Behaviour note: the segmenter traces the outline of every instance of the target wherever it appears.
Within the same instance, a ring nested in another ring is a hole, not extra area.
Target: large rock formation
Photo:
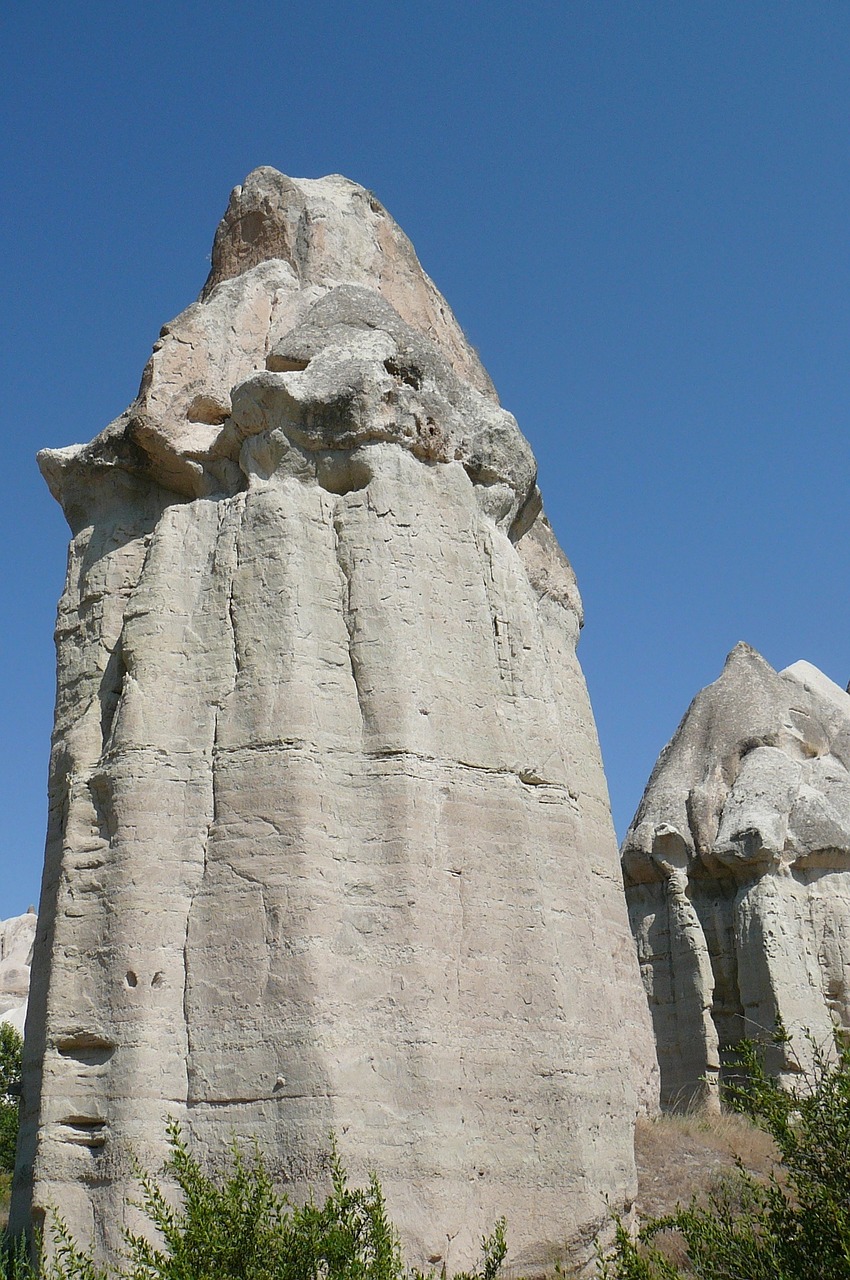
[[[791,1048],[775,1048],[773,1067],[790,1078],[808,1065],[809,1051],[804,1031],[828,1046],[833,1028],[850,1029],[850,696],[810,664],[801,661],[778,673],[752,648],[740,643],[730,654],[720,678],[694,698],[673,739],[660,756],[622,848],[629,909],[654,1022],[662,1080],[662,1103],[671,1107],[716,1099],[719,1078],[741,1037],[769,1038],[779,1016],[794,1039]]]
[[[0,1022],[7,1022],[23,1035],[27,1009],[29,985],[36,925],[36,913],[31,907],[27,913],[0,922]]]
[[[13,1227],[59,1203],[73,1230],[108,1252],[117,1246],[133,1181],[131,1158],[159,1162],[165,1113],[176,1115],[214,1162],[235,1136],[256,1135],[279,1178],[297,1191],[320,1176],[331,1130],[353,1177],[377,1169],[415,1261],[465,1263],[498,1213],[509,1214],[514,1256],[530,1269],[570,1246],[585,1250],[607,1204],[628,1205],[634,1190],[632,1130],[636,1106],[651,1105],[655,1067],[650,1026],[634,957],[594,724],[575,650],[582,612],[574,576],[542,512],[531,450],[404,235],[371,194],[340,176],[301,182],[262,168],[235,190],[215,240],[211,275],[198,302],[162,330],[133,405],[89,444],[40,454],[41,467],[73,530],[66,588],[59,607],[57,701],[38,965],[34,970]]]

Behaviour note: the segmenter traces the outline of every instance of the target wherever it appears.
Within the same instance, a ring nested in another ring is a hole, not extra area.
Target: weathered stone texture
[[[264,168],[236,190],[216,237],[212,273],[200,300],[163,330],[134,405],[90,444],[40,455],[42,468],[74,531],[58,627],[58,694],[50,789],[51,810],[24,1088],[24,1123],[12,1222],[57,1202],[74,1230],[114,1251],[125,1216],[133,1151],[147,1164],[161,1159],[164,1114],[173,1113],[215,1161],[234,1136],[256,1135],[277,1174],[298,1191],[318,1176],[332,1129],[354,1178],[377,1169],[415,1261],[468,1262],[484,1229],[505,1211],[515,1257],[532,1269],[572,1242],[581,1252],[611,1203],[627,1206],[634,1192],[632,1130],[636,1107],[652,1105],[655,1069],[650,1028],[631,943],[596,731],[575,649],[582,613],[574,576],[542,512],[533,454],[406,239],[370,193],[339,177],[301,183]]]
[[[671,1107],[688,1105],[696,1098],[716,1102],[718,1081],[739,1039],[771,1035],[778,1015],[795,1038],[791,1049],[774,1049],[774,1067],[789,1078],[805,1068],[810,1056],[804,1031],[828,1045],[834,1027],[850,1029],[850,696],[808,663],[798,662],[778,674],[747,644],[734,648],[719,679],[698,695],[656,765],[622,850],[628,902],[643,976],[653,1016],[662,1078],[662,1103]]]
[[[31,907],[27,913],[0,922],[0,1022],[6,1022],[23,1034],[27,1008],[30,973],[37,916]]]

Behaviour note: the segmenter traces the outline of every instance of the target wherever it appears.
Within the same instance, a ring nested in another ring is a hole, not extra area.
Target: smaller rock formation
[[[730,654],[720,678],[695,697],[670,744],[661,753],[622,848],[622,858],[631,921],[655,1028],[662,1079],[662,1105],[673,1108],[716,1099],[719,1081],[740,1038],[771,1033],[779,1016],[794,1038],[791,1048],[775,1048],[774,1068],[790,1077],[806,1067],[808,1057],[805,1031],[828,1043],[834,1027],[850,1028],[850,696],[809,663],[799,661],[778,674],[755,650],[741,643]]]
[[[30,908],[27,913],[0,922],[0,1022],[10,1023],[22,1036],[27,1010],[30,976],[37,917],[34,909]]]

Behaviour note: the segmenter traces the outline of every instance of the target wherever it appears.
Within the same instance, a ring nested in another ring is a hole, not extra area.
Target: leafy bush
[[[728,1090],[728,1102],[772,1135],[780,1156],[779,1176],[764,1184],[739,1167],[737,1176],[708,1198],[706,1206],[694,1203],[666,1217],[649,1220],[635,1242],[619,1222],[614,1249],[599,1262],[602,1280],[748,1280],[850,1280],[850,1047],[837,1036],[833,1054],[810,1041],[813,1067],[805,1074],[802,1087],[785,1091],[766,1072],[762,1051],[754,1042],[742,1042],[737,1051],[744,1083]],[[678,1231],[687,1249],[686,1271],[679,1270],[658,1248],[657,1238],[665,1231]],[[788,1042],[781,1027],[775,1039]]]
[[[40,1280],[31,1262],[29,1249],[25,1238],[21,1237],[12,1239],[5,1235],[0,1240],[0,1274],[4,1280]]]
[[[23,1043],[22,1038],[15,1028],[5,1022],[0,1024],[0,1171],[11,1174],[14,1167],[18,1128],[19,1098]]]
[[[145,1235],[127,1232],[125,1262],[112,1280],[427,1280],[405,1266],[397,1232],[388,1217],[380,1183],[373,1174],[366,1188],[351,1188],[335,1148],[331,1157],[331,1193],[321,1206],[311,1198],[303,1207],[294,1206],[276,1190],[257,1146],[248,1158],[234,1143],[230,1169],[219,1182],[207,1175],[188,1147],[177,1122],[170,1122],[168,1130],[170,1154],[164,1169],[182,1193],[180,1206],[173,1205],[160,1179],[140,1171],[141,1205],[157,1234],[156,1243]],[[34,1272],[20,1258],[7,1268],[7,1280],[110,1280],[72,1238],[60,1218],[56,1218],[54,1259],[43,1273]],[[475,1271],[456,1276],[454,1280],[495,1280],[506,1252],[504,1220],[499,1220],[492,1235],[482,1241],[482,1262]]]

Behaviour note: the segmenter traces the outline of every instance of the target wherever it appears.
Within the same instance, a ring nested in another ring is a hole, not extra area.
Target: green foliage
[[[46,1269],[38,1266],[33,1268],[31,1274],[14,1275],[10,1280],[107,1280],[105,1273],[98,1268],[89,1254],[77,1245],[64,1222],[57,1215],[54,1223],[55,1241],[55,1252],[52,1260]]]
[[[599,1252],[599,1275],[602,1280],[678,1280],[681,1275],[678,1269],[649,1244],[649,1236],[645,1234],[638,1244],[633,1240],[620,1219],[615,1221],[615,1242],[611,1253]],[[655,1219],[653,1223],[660,1223],[661,1219]]]
[[[19,1033],[9,1023],[0,1023],[0,1172],[12,1173],[14,1167],[18,1128],[19,1098],[17,1093],[11,1091],[19,1089],[21,1076],[23,1041]]]
[[[453,1280],[496,1280],[507,1251],[506,1234],[506,1218],[501,1218],[497,1221],[492,1235],[483,1237],[481,1242],[482,1258],[480,1268],[472,1272],[458,1273]],[[417,1271],[413,1275],[413,1280],[426,1280],[422,1273]]]
[[[388,1216],[381,1186],[374,1174],[365,1188],[351,1188],[335,1146],[330,1159],[331,1192],[321,1206],[312,1198],[300,1208],[278,1193],[256,1145],[248,1158],[234,1143],[229,1170],[219,1181],[209,1176],[189,1149],[178,1124],[171,1121],[168,1130],[170,1154],[163,1171],[180,1192],[178,1204],[162,1180],[140,1170],[141,1206],[155,1231],[149,1235],[127,1232],[124,1266],[110,1277],[96,1267],[91,1256],[74,1242],[60,1218],[56,1219],[54,1260],[42,1275],[23,1271],[8,1276],[6,1280],[429,1280],[423,1274],[406,1269],[397,1232]],[[506,1249],[504,1220],[499,1220],[492,1235],[482,1241],[482,1263],[475,1271],[456,1276],[454,1280],[496,1280]]]
[[[837,1036],[833,1054],[809,1040],[812,1066],[800,1088],[785,1090],[766,1072],[762,1050],[753,1042],[743,1042],[737,1051],[743,1083],[728,1090],[728,1103],[770,1133],[780,1156],[780,1175],[764,1185],[742,1169],[702,1206],[695,1202],[665,1218],[651,1220],[644,1226],[636,1243],[618,1222],[614,1249],[599,1261],[602,1280],[679,1280],[680,1276],[703,1280],[850,1280],[850,1047]],[[664,1231],[678,1231],[687,1249],[687,1270],[681,1271],[660,1253],[654,1242]],[[780,1025],[775,1041],[788,1044],[787,1036]]]
[[[380,1186],[373,1177],[367,1189],[350,1189],[336,1151],[331,1162],[332,1192],[321,1207],[312,1200],[299,1209],[278,1194],[256,1147],[250,1161],[234,1146],[231,1173],[219,1184],[206,1175],[190,1152],[176,1123],[169,1127],[171,1154],[167,1167],[184,1196],[179,1210],[169,1203],[158,1180],[142,1173],[142,1203],[148,1217],[162,1235],[163,1247],[154,1247],[146,1237],[135,1233],[127,1236],[128,1264],[125,1274],[135,1280],[248,1280],[392,1280],[402,1273],[399,1245],[387,1216]]]
[[[4,1280],[38,1280],[38,1275],[32,1264],[26,1240],[22,1238],[12,1239],[5,1236],[0,1239],[0,1274]]]

